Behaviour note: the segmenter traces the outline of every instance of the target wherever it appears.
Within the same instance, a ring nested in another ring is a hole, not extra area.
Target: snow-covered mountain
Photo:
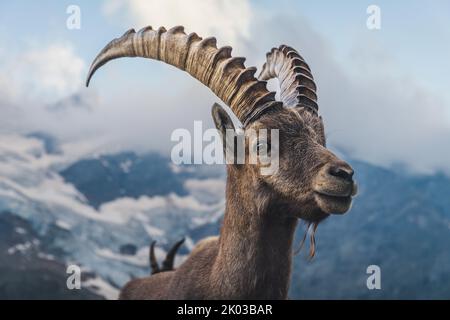
[[[202,225],[215,222],[222,216],[224,184],[220,171],[207,178],[201,170],[179,167],[175,169],[171,167],[168,160],[155,154],[146,155],[141,158],[131,152],[114,156],[101,156],[94,159],[84,160],[71,165],[62,151],[58,153],[48,152],[48,141],[40,135],[16,136],[18,135],[0,136],[0,214],[16,216],[29,224],[35,235],[23,239],[24,243],[11,243],[11,247],[5,248],[6,256],[27,255],[29,250],[39,250],[38,245],[45,239],[46,252],[42,252],[42,257],[64,264],[75,264],[96,275],[97,281],[90,280],[84,285],[98,291],[107,298],[116,298],[118,289],[132,276],[143,276],[149,273],[148,248],[151,240],[157,240],[159,244],[157,254],[161,260],[166,253],[162,250]],[[103,187],[109,184],[117,188],[118,193],[104,194],[111,190]],[[142,182],[156,186],[137,191],[136,184],[146,186]],[[159,168],[149,175],[144,172],[146,166]],[[173,189],[162,186],[168,181],[176,181]],[[135,253],[124,252],[123,247],[135,247]],[[188,249],[192,247],[192,240],[188,238]],[[22,227],[17,232],[25,232]],[[126,178],[121,184],[118,180]],[[60,284],[65,287],[65,280]],[[77,185],[85,194],[78,190]]]
[[[149,274],[148,247],[152,240],[158,240],[157,255],[161,260],[170,245],[184,236],[188,238],[177,259],[179,264],[198,239],[218,233],[224,206],[225,171],[223,166],[174,166],[165,156],[155,153],[137,155],[131,152],[96,156],[84,145],[60,145],[49,135],[37,133],[24,136],[14,135],[0,136],[0,297],[115,299],[120,287],[132,277],[139,277]],[[296,256],[291,291],[291,298],[450,298],[450,179],[442,174],[427,176],[413,176],[349,159],[355,169],[360,189],[360,193],[351,212],[343,216],[331,217],[321,224],[316,235],[318,255],[309,262],[304,251]],[[77,264],[83,269],[83,290],[67,291],[65,267],[70,264]],[[368,290],[366,286],[366,267],[373,264],[380,265],[382,272],[382,290]],[[300,243],[304,230],[300,226],[297,239]]]
[[[428,176],[415,176],[374,166],[360,161],[350,160],[355,172],[359,187],[359,193],[350,212],[342,217],[332,217],[320,224],[316,234],[317,246],[317,255],[311,263],[302,257],[297,257],[291,291],[296,298],[341,299],[355,298],[366,299],[450,299],[450,179],[442,173]],[[368,290],[366,284],[367,277],[366,270],[369,265],[378,265],[381,270],[381,290]]]

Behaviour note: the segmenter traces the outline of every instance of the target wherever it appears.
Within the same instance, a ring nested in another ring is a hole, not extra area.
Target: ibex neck
[[[290,280],[292,257],[292,244],[297,223],[297,219],[286,216],[260,184],[243,177],[229,169],[227,187],[227,199],[225,216],[220,236],[220,247],[215,265],[216,269],[214,283],[219,289],[223,298],[246,299],[283,299],[287,298]]]

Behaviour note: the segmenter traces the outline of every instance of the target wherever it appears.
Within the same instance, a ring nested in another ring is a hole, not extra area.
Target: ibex
[[[121,37],[110,42],[100,53],[92,64],[87,80],[87,87],[96,70],[113,59],[124,57],[141,57],[162,61],[185,71],[212,90],[232,111],[241,122],[243,130],[279,129],[279,169],[272,175],[261,175],[262,163],[227,164],[226,204],[224,218],[219,236],[200,241],[183,264],[175,271],[160,273],[144,279],[131,280],[121,292],[121,299],[287,299],[290,280],[294,233],[299,219],[316,225],[331,214],[341,214],[348,211],[356,191],[352,168],[326,148],[323,122],[318,113],[316,86],[309,67],[296,50],[284,45],[273,49],[267,55],[267,60],[257,80],[254,76],[257,68],[244,66],[245,58],[231,57],[231,47],[216,48],[216,38],[200,38],[196,33],[186,34],[183,27],[177,26],[167,31],[163,27],[157,30],[147,27],[137,32],[130,30]],[[231,117],[223,108],[215,104],[212,111],[213,119],[218,130],[224,138],[226,130],[236,130]],[[244,142],[247,149],[262,148],[271,149],[271,140],[261,141],[249,138]],[[275,100],[275,93],[267,91],[266,80],[277,78],[280,86],[280,101]]]
[[[173,271],[174,269],[174,263],[176,254],[181,245],[185,242],[184,238],[177,242],[176,242],[168,252],[162,264],[162,267],[160,267],[156,258],[155,252],[154,250],[156,242],[157,241],[153,241],[150,246],[149,252],[149,256],[151,272],[152,275],[162,272]]]

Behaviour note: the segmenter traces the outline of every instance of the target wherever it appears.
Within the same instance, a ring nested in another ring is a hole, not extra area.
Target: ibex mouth
[[[335,197],[351,197],[356,195],[357,193],[357,184],[352,181],[353,182],[338,183],[334,183],[320,184],[315,186],[314,189],[315,192],[321,195]]]
[[[357,191],[357,186],[353,179],[354,171],[348,164],[340,160],[336,160],[328,163],[322,167],[313,182],[314,199],[321,210],[328,214],[342,214],[346,212],[350,209],[352,201],[352,197],[356,195]]]
[[[342,214],[346,212],[350,209],[352,202],[352,195],[341,196],[331,195],[315,192],[314,196],[317,203],[321,210],[329,214]]]
[[[317,203],[320,208],[325,212],[329,214],[342,214],[346,212],[350,209],[352,201],[352,197],[357,194],[357,186],[354,182],[350,185],[344,186],[341,188],[333,187],[335,188],[325,188],[315,189],[314,196]]]

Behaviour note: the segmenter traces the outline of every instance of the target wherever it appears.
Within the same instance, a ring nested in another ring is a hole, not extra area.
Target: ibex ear
[[[223,107],[216,103],[215,103],[212,108],[212,116],[216,127],[219,131],[223,138],[224,137],[226,136],[226,129],[230,129],[234,131],[235,129],[233,122],[231,118]]]
[[[231,139],[226,139],[227,135],[227,130],[232,130],[235,134],[235,127],[231,118],[224,108],[215,102],[212,108],[212,116],[216,127],[220,134],[222,138],[224,153],[225,155],[229,154],[230,155],[234,155],[234,149],[235,139],[229,140]],[[228,153],[227,154],[227,150],[232,152]]]

